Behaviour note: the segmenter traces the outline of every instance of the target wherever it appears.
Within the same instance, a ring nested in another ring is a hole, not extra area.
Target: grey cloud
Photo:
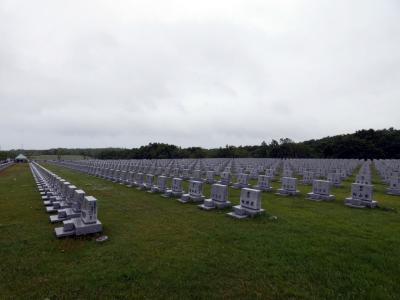
[[[26,148],[71,147],[135,146],[157,141],[187,146],[213,147],[228,144],[257,144],[264,140],[285,137],[301,140],[348,132],[363,128],[399,127],[400,69],[400,12],[398,1],[218,1],[175,1],[169,4],[159,0],[151,4],[137,1],[120,1],[116,4],[106,1],[3,1],[0,5],[0,104],[2,116],[0,120],[1,148],[14,148],[24,144]]]

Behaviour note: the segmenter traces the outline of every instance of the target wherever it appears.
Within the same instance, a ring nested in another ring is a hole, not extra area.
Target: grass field
[[[38,155],[29,157],[31,160],[41,161],[42,160],[55,160],[59,159],[66,160],[83,160],[84,158],[84,156],[80,155],[59,155],[61,156],[55,155]]]
[[[98,245],[92,237],[57,240],[41,201],[27,164],[20,164],[3,171],[0,175],[0,299],[43,299],[154,298],[161,299],[203,299],[207,298],[268,299],[400,299],[400,197],[385,195],[383,185],[375,181],[375,197],[383,208],[358,210],[348,208],[343,205],[343,199],[349,195],[352,178],[345,183],[345,187],[332,189],[337,200],[331,203],[306,201],[303,195],[311,190],[311,186],[300,186],[302,196],[290,198],[280,197],[264,192],[262,205],[268,213],[264,216],[249,220],[235,220],[225,216],[226,211],[205,212],[190,204],[181,204],[176,201],[54,166],[46,166],[99,200],[99,219],[104,223],[104,232],[111,240]],[[240,191],[230,190],[230,200],[237,205]],[[204,191],[209,197],[209,185]],[[269,216],[277,216],[276,221]]]

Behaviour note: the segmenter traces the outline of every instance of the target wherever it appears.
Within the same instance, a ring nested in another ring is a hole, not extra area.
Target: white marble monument
[[[197,202],[203,202],[205,198],[203,194],[203,183],[204,182],[191,180],[189,183],[189,189],[187,194],[183,194],[181,198],[178,201],[182,203]]]
[[[258,175],[258,180],[257,185],[254,186],[254,188],[259,190],[269,192],[267,191],[272,191],[273,188],[272,187],[270,183],[270,177],[266,175]]]
[[[312,192],[308,193],[308,199],[310,200],[319,201],[323,200],[327,201],[331,201],[335,199],[334,195],[330,194],[331,188],[331,183],[330,181],[320,180],[313,180]]]
[[[299,194],[300,193],[298,189],[297,191],[297,179],[293,177],[282,177],[282,185],[280,189],[278,189],[276,194],[278,195],[285,196],[295,196]]]
[[[345,199],[345,205],[354,208],[364,208],[366,207],[373,208],[377,206],[377,201],[373,200],[373,186],[368,184],[352,183],[351,192],[352,193],[351,197]]]
[[[205,199],[203,204],[200,204],[198,207],[204,210],[221,209],[232,206],[231,205],[231,203],[228,199],[228,190],[229,190],[228,186],[219,184],[213,184],[211,188],[211,198],[209,199]]]
[[[262,191],[248,188],[243,188],[241,191],[240,201],[240,205],[235,206],[233,207],[234,211],[227,214],[232,217],[237,219],[241,219],[258,215],[262,214],[265,210],[261,208],[261,192]]]

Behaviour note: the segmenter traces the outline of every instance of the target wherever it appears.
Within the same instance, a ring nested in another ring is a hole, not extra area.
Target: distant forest
[[[56,155],[61,158],[64,155],[81,155],[87,158],[112,159],[145,159],[188,158],[243,158],[247,157],[260,158],[266,157],[275,158],[362,158],[366,159],[379,158],[400,158],[400,131],[393,128],[379,130],[361,130],[351,134],[339,135],[301,142],[295,142],[288,138],[282,138],[278,141],[274,140],[268,143],[264,141],[260,145],[248,146],[235,146],[227,145],[223,147],[208,149],[197,147],[184,148],[173,145],[161,143],[151,143],[145,146],[130,149],[120,148],[69,149],[63,148],[44,150],[13,150],[0,152],[0,160],[9,157],[14,157],[21,152],[28,156],[39,155]]]

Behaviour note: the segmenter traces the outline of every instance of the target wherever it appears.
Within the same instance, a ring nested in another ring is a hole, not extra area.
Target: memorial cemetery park
[[[400,216],[400,159],[205,158],[169,159],[67,159],[36,156],[28,162],[4,162],[0,168],[1,294],[3,298],[181,298],[239,298],[243,299],[294,298],[396,298],[400,293],[398,281],[400,269]]]
[[[102,0],[58,1],[0,0],[0,300],[173,299],[181,300],[202,299],[323,299],[400,299],[400,0],[311,1],[307,0],[150,0]]]

